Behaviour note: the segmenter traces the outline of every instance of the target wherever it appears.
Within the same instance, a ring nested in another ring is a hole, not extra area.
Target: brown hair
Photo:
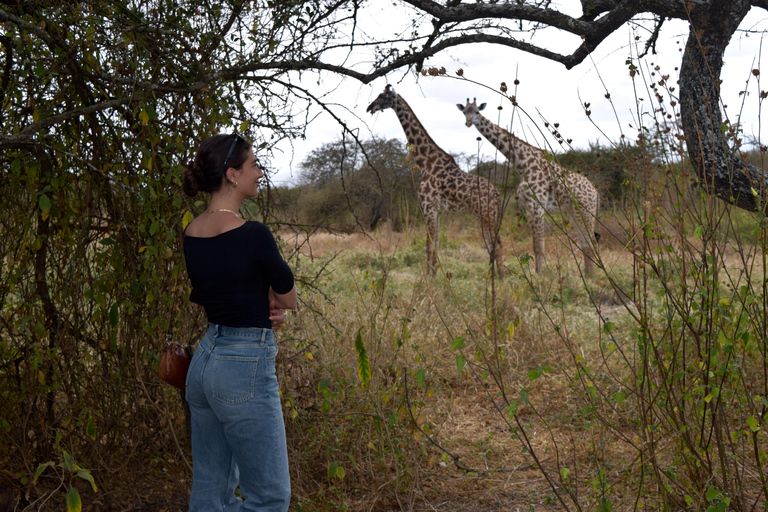
[[[226,170],[230,167],[240,169],[246,160],[247,152],[253,147],[248,141],[236,134],[220,134],[206,139],[201,143],[193,160],[189,162],[187,168],[183,173],[183,190],[189,196],[193,197],[200,191],[212,193],[220,189],[225,178]],[[234,142],[233,153],[226,162],[225,169],[225,159]]]

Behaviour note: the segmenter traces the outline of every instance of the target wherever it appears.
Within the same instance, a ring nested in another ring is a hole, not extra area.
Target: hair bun
[[[187,166],[187,168],[184,172],[182,177],[183,179],[183,190],[188,196],[192,197],[196,196],[199,190],[199,184],[201,179],[204,179],[202,171],[196,163],[195,161],[190,161]]]

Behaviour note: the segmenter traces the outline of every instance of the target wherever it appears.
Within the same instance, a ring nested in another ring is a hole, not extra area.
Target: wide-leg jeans
[[[291,493],[285,432],[274,361],[278,351],[273,330],[258,328],[234,328],[211,324],[193,356],[187,376],[185,397],[190,406],[193,462],[193,478],[189,512],[235,511],[286,512],[289,506]],[[238,482],[244,501],[234,495]]]

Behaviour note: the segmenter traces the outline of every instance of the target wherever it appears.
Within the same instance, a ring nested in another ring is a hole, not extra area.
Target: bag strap
[[[173,305],[170,309],[169,317],[168,321],[168,325],[165,337],[165,343],[169,343],[172,341],[173,337],[173,323],[174,309]]]

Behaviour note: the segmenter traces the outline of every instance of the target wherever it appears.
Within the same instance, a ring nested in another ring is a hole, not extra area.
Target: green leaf
[[[110,325],[113,327],[117,327],[119,323],[119,308],[117,303],[114,303],[110,309],[110,313],[109,315],[110,321]]]
[[[460,355],[456,355],[456,364],[458,372],[461,373],[464,367],[465,367],[466,361],[464,357]]]
[[[758,421],[754,416],[751,416],[747,418],[746,422],[752,432],[756,432],[760,430],[760,427]]]
[[[457,337],[452,341],[451,350],[455,350],[459,349],[463,347],[465,343],[465,339],[462,337]]]
[[[188,210],[186,210],[182,218],[182,229],[185,229],[188,225],[194,218],[193,214]]]
[[[39,477],[47,467],[51,467],[54,466],[54,462],[48,461],[50,462],[43,463],[39,465],[33,477],[33,481],[36,482]]]
[[[621,404],[624,400],[626,396],[624,393],[620,392],[616,392],[614,395],[614,399],[617,404]]]
[[[326,377],[321,379],[320,380],[318,384],[318,392],[322,392],[330,387],[331,379]]]
[[[75,465],[74,461],[70,455],[65,451],[63,451],[64,462],[59,465],[63,468],[68,471],[74,471],[75,467]]]
[[[517,411],[518,405],[518,401],[516,400],[512,400],[507,408],[508,415],[509,421],[513,421]]]
[[[423,369],[419,369],[416,374],[417,381],[421,387],[424,387],[425,381],[425,370]]]
[[[81,468],[77,470],[78,477],[90,483],[92,488],[94,492],[97,492],[97,488],[93,478],[89,470]]]
[[[341,481],[345,475],[345,470],[336,461],[332,461],[329,465],[328,470],[328,478],[337,478]]]
[[[90,419],[86,427],[86,434],[89,438],[94,439],[95,439],[97,431],[95,425]]]
[[[71,487],[68,492],[66,501],[67,503],[67,512],[81,512],[82,508],[82,505],[79,493],[75,487]]]
[[[51,208],[51,201],[49,197],[45,194],[41,194],[39,200],[39,207],[41,211],[45,212],[49,212]]]
[[[355,343],[355,347],[358,354],[358,376],[361,382],[362,388],[366,388],[371,378],[370,362],[369,361],[362,337],[362,327],[358,331]]]
[[[528,370],[528,375],[529,381],[533,381],[537,379],[540,375],[539,371],[535,370],[530,370],[529,372]]]

